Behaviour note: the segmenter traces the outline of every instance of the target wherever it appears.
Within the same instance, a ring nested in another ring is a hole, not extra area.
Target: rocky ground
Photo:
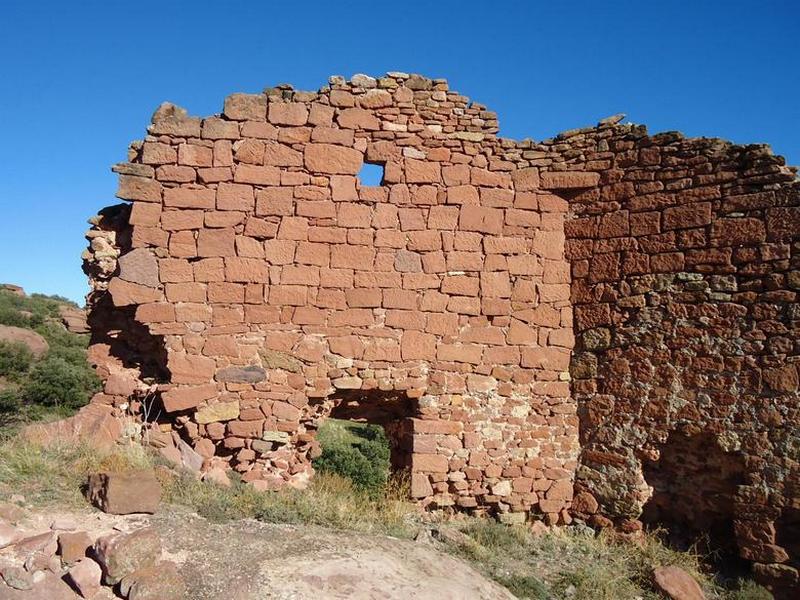
[[[509,599],[514,597],[505,589],[485,578],[465,562],[439,550],[429,538],[416,542],[383,536],[363,535],[311,526],[269,524],[249,519],[220,524],[210,523],[196,514],[173,507],[164,507],[158,514],[117,516],[89,510],[64,512],[32,510],[17,518],[15,527],[26,537],[49,532],[52,526],[86,532],[92,540],[109,533],[129,533],[151,526],[161,538],[162,560],[174,563],[186,587],[186,597],[197,600],[214,599],[243,600],[263,598],[293,600],[329,598],[368,599],[419,598],[480,599]],[[81,598],[68,583],[69,576],[42,568],[32,589],[22,590],[0,584],[0,600],[63,600]],[[7,573],[23,559],[17,543],[0,551],[0,571]],[[114,598],[111,588],[103,587],[93,597],[97,600]],[[65,531],[54,531],[55,539]],[[149,594],[141,598],[157,598]]]

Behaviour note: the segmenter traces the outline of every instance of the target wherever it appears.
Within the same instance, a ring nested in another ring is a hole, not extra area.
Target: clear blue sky
[[[86,218],[115,201],[115,179],[109,165],[124,159],[128,143],[143,136],[151,114],[161,101],[170,100],[201,116],[219,112],[225,95],[238,91],[252,92],[287,81],[300,89],[318,89],[330,74],[380,74],[393,69],[449,79],[451,87],[499,112],[502,136],[541,139],[566,129],[594,124],[599,118],[624,111],[631,121],[648,124],[651,132],[676,129],[693,136],[718,136],[742,143],[768,142],[792,164],[800,164],[800,15],[796,0],[636,1],[392,1],[303,0],[294,2],[248,1],[0,1],[0,212],[0,281],[21,284],[30,292],[58,293],[82,302],[87,287],[79,264]]]

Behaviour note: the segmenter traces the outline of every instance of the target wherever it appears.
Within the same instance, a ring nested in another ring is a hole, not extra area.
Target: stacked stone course
[[[800,511],[800,396],[798,385],[800,360],[800,188],[795,172],[763,145],[739,146],[714,139],[686,139],[676,132],[650,136],[639,126],[616,126],[612,131],[590,130],[563,136],[553,147],[566,143],[571,151],[551,165],[599,173],[599,185],[570,197],[570,219],[565,223],[577,341],[571,369],[574,397],[580,406],[582,455],[577,476],[577,505],[591,492],[587,505],[619,520],[642,518],[667,523],[692,535],[710,533],[715,544],[730,547],[755,564],[756,572],[782,589],[798,586]]]
[[[164,104],[155,114],[146,140],[132,144],[128,161],[114,168],[121,175],[118,196],[132,202],[126,235],[99,222],[93,235],[131,239],[95,282],[90,304],[110,296],[116,311],[131,316],[164,344],[166,377],[141,392],[160,395],[160,409],[180,438],[203,456],[206,468],[232,467],[260,489],[303,484],[309,477],[316,425],[345,397],[366,399],[391,393],[414,401],[401,429],[412,477],[412,494],[426,504],[522,513],[534,509],[552,522],[567,518],[578,449],[576,408],[569,394],[568,369],[573,337],[563,222],[567,204],[552,193],[516,147],[498,138],[496,115],[450,90],[444,81],[393,73],[384,78],[331,79],[331,85],[313,94],[283,86],[258,94],[234,94],[226,99],[221,116],[193,118],[177,107]],[[365,162],[384,166],[381,186],[363,186],[356,176]],[[106,339],[95,353],[100,363],[114,362]],[[107,391],[100,401],[125,404],[129,399]]]
[[[621,124],[621,115],[540,143],[499,139],[496,115],[450,89],[445,81],[393,72],[384,77],[331,78],[329,85],[312,94],[284,86],[226,98],[222,113],[201,120],[168,103],[156,110],[146,139],[131,145],[127,162],[117,165],[120,198],[131,202],[94,219],[86,265],[92,281],[93,357],[108,383],[95,401],[158,415],[159,428],[205,471],[232,468],[261,490],[306,483],[317,450],[314,432],[322,419],[344,406],[362,405],[394,435],[395,461],[412,473],[412,495],[425,505],[495,512],[512,521],[527,513],[557,524],[578,516],[596,524],[636,528],[637,518],[685,520],[696,529],[730,527],[740,553],[774,581],[797,584],[798,472],[798,292],[800,285],[800,189],[793,171],[763,146],[743,146],[669,133],[650,136],[642,126]],[[383,166],[382,185],[364,186],[357,177],[364,162]]]

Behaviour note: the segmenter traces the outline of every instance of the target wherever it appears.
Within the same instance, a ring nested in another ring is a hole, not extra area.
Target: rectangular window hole
[[[384,164],[379,164],[367,163],[365,162],[358,174],[358,179],[361,186],[379,186],[383,184],[384,168]]]

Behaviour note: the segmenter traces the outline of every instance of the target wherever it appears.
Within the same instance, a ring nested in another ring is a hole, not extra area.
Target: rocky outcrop
[[[24,345],[36,359],[41,357],[49,350],[49,345],[44,337],[32,330],[19,327],[4,325],[0,324],[0,341],[11,343],[18,343]]]

